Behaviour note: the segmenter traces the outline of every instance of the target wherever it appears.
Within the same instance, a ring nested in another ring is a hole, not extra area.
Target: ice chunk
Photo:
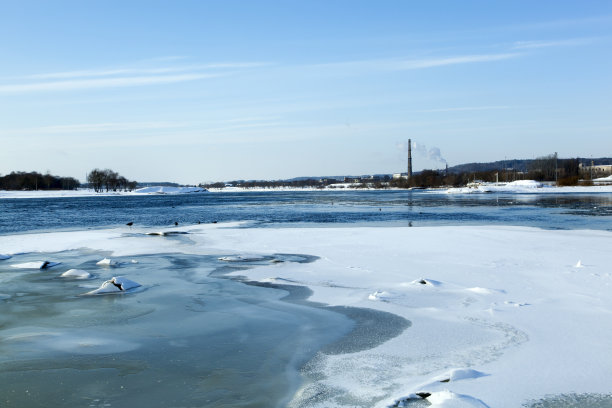
[[[204,188],[196,187],[179,187],[157,186],[151,186],[138,189],[133,192],[136,194],[178,194],[199,193],[208,192],[208,190]]]
[[[103,266],[117,266],[118,264],[118,262],[110,259],[111,258],[104,258],[104,259],[97,262],[96,265]]]
[[[0,260],[4,260],[12,258],[11,257],[10,255],[0,254]]]
[[[86,271],[77,269],[71,269],[59,275],[62,277],[80,279],[87,279],[91,277],[90,273]]]
[[[575,266],[577,268],[581,268],[583,267],[583,263],[582,265],[581,260],[578,260],[578,261]]]
[[[117,277],[114,277],[102,283],[102,284],[99,288],[92,291],[86,293],[87,295],[102,294],[117,293],[128,292],[132,290],[141,286],[138,282],[133,281],[121,276]]]
[[[29,262],[18,264],[16,264],[10,265],[15,268],[26,269],[47,269],[60,264],[62,262],[40,261],[35,261],[31,262]]]
[[[229,262],[247,262],[260,261],[265,260],[265,257],[257,255],[239,255],[235,256],[227,256],[218,258],[219,260]]]

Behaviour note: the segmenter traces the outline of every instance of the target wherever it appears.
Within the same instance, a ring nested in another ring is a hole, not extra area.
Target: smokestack
[[[411,139],[409,139],[408,142],[408,154],[407,173],[407,178],[409,181],[412,177],[412,165],[411,146]]]

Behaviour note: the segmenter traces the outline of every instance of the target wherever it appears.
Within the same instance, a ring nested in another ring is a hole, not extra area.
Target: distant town
[[[408,171],[388,174],[310,177],[300,177],[282,180],[234,180],[225,182],[201,183],[199,187],[212,188],[224,188],[231,187],[254,188],[296,187],[329,188],[351,184],[353,188],[417,188],[460,187],[476,181],[485,182],[509,182],[519,180],[533,180],[561,186],[584,185],[592,185],[594,180],[612,175],[612,158],[587,159],[583,158],[561,159],[554,154],[534,159],[515,159],[482,163],[469,163],[441,169],[424,170],[412,173]]]
[[[354,188],[419,188],[460,187],[476,182],[493,182],[502,183],[520,180],[532,180],[564,186],[597,184],[599,179],[612,175],[612,158],[558,158],[556,153],[534,159],[514,159],[482,163],[468,163],[450,167],[412,172],[409,164],[406,172],[387,174],[302,177],[279,180],[235,180],[216,182],[202,182],[196,187],[224,189],[233,187],[250,188],[277,188],[281,187],[310,188],[324,188],[345,187],[348,183]],[[86,183],[81,183],[78,179],[71,177],[63,177],[35,172],[14,172],[0,177],[0,190],[72,190],[80,188],[90,188],[100,192],[117,191],[132,191],[138,188],[153,186],[164,186],[177,187],[185,185],[169,182],[142,182],[132,181],[109,169],[93,169],[88,174]]]

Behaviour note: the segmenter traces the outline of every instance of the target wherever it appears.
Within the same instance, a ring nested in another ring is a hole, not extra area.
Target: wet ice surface
[[[288,293],[282,290],[248,285],[218,276],[229,269],[245,268],[244,262],[235,267],[212,256],[170,254],[116,259],[120,266],[111,268],[96,265],[107,253],[82,250],[45,254],[44,258],[62,262],[61,266],[48,270],[17,270],[4,261],[0,267],[0,406],[7,407],[90,406],[150,406],[265,407],[284,406],[299,384],[299,368],[321,348],[337,340],[354,325],[346,316],[328,310],[278,300]],[[142,290],[136,293],[89,296],[81,296],[117,274],[142,283]],[[71,279],[60,275],[71,267],[91,273],[91,279]],[[14,255],[15,264],[40,259],[41,254]],[[286,262],[305,261],[309,259],[286,255],[279,257]]]
[[[608,408],[612,406],[612,394],[590,394],[566,394],[548,397],[537,401],[533,401],[522,406],[530,408],[572,408],[576,407],[585,408]]]

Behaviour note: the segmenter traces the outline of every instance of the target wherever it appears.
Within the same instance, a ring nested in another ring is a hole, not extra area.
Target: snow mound
[[[119,265],[119,263],[109,258],[104,258],[96,263],[96,265],[103,266],[115,266]]]
[[[482,377],[488,375],[473,369],[461,368],[463,369],[454,369],[447,372],[433,379],[436,381],[442,382],[457,381],[467,379],[472,379]]]
[[[468,395],[457,394],[448,390],[432,393],[427,399],[431,404],[432,407],[457,408],[471,407],[484,408],[488,408],[488,406],[481,401]]]
[[[90,273],[86,271],[77,269],[71,269],[59,275],[62,277],[68,278],[83,279],[87,279],[91,277]]]
[[[140,284],[134,281],[128,279],[124,277],[118,276],[120,277],[114,277],[102,283],[102,284],[99,288],[92,291],[86,293],[86,295],[104,294],[119,293],[128,292],[132,290],[141,286]]]
[[[47,269],[58,265],[62,262],[40,261],[35,261],[31,262],[28,262],[20,264],[16,264],[10,265],[15,268],[26,269]]]
[[[177,187],[155,186],[146,187],[135,190],[134,193],[139,194],[177,194],[198,193],[207,192],[206,188],[192,187]]]
[[[442,282],[434,280],[421,278],[410,282],[409,285],[414,286],[414,285],[435,287],[439,286],[443,283]]]
[[[429,393],[430,392],[417,392],[401,398],[395,401],[395,403],[389,407],[406,407],[415,406],[416,401],[427,401],[431,407],[454,408],[488,408],[488,405],[477,399],[468,395],[458,394],[448,390],[441,391]]]

